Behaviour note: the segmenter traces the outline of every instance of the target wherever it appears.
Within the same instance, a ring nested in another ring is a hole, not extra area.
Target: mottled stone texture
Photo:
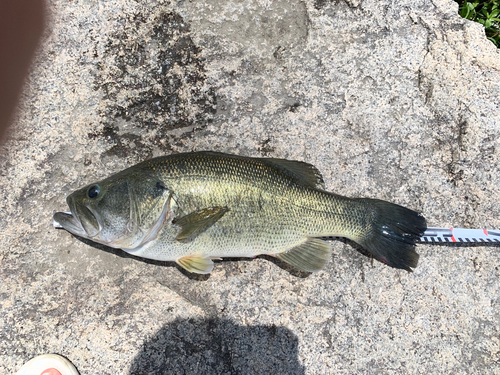
[[[170,263],[144,261],[115,250],[94,246],[52,228],[52,210],[65,210],[65,196],[74,189],[144,159],[163,154],[195,150],[216,150],[244,155],[282,157],[310,162],[323,171],[327,189],[349,196],[370,196],[389,200],[424,212],[430,225],[500,228],[500,107],[500,55],[479,25],[459,18],[455,1],[447,0],[209,0],[169,2],[158,0],[65,1],[53,0],[49,4],[51,24],[30,75],[10,139],[1,150],[0,200],[0,373],[7,375],[36,354],[55,352],[69,357],[83,374],[496,374],[500,372],[500,327],[499,248],[490,247],[419,246],[420,263],[413,274],[391,269],[358,253],[349,243],[333,242],[334,257],[325,270],[307,277],[268,258],[218,262],[210,277],[192,277]]]

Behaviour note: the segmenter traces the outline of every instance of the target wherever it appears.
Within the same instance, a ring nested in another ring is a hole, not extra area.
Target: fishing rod
[[[473,246],[482,245],[486,246],[491,245],[500,245],[500,230],[480,229],[458,228],[428,227],[422,236],[415,240],[416,244],[432,244],[437,245],[441,244],[458,245],[464,245],[468,244]],[[345,239],[344,237],[336,236],[327,236],[321,238],[328,240],[341,240]]]
[[[500,230],[480,229],[452,228],[428,227],[427,229],[417,242],[422,243],[481,243],[485,244],[492,243],[500,243]]]

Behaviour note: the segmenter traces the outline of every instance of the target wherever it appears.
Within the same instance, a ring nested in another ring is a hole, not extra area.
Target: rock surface
[[[0,256],[0,373],[11,373],[34,355],[55,352],[70,358],[82,374],[378,374],[496,374],[500,372],[500,253],[497,247],[419,246],[420,263],[413,274],[391,269],[358,253],[350,244],[336,240],[332,262],[319,274],[301,275],[267,258],[219,261],[210,277],[189,276],[173,264],[140,260],[117,250],[93,246],[52,228],[52,210],[66,210],[65,196],[74,189],[147,158],[169,153],[208,149],[245,155],[282,157],[310,162],[322,170],[328,190],[350,196],[367,196],[390,200],[423,212],[431,226],[500,228],[500,106],[500,53],[485,37],[481,26],[458,17],[456,3],[450,0],[206,0],[171,2],[159,0],[50,1],[51,24],[30,75],[10,139],[1,151]]]

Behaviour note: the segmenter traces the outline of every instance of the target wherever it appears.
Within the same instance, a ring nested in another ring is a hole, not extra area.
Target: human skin
[[[44,0],[0,0],[0,142],[5,141],[6,131],[11,121],[26,77],[36,49],[44,29],[45,19],[45,9]]]

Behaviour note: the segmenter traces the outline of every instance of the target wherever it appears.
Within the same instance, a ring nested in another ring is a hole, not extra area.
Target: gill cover
[[[128,181],[128,190],[130,206],[130,214],[127,226],[130,236],[115,243],[119,248],[132,250],[142,246],[156,239],[165,222],[172,219],[172,195],[168,188],[156,177],[141,173],[138,173],[131,176]]]

